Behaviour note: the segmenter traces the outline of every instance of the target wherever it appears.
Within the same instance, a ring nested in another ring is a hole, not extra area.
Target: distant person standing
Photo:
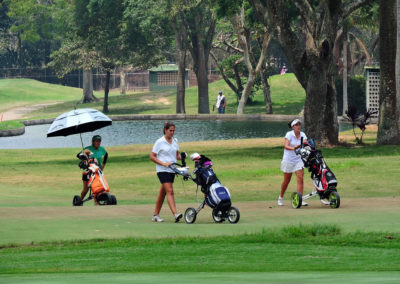
[[[226,99],[225,96],[224,96],[222,91],[219,91],[219,94],[217,98],[216,106],[218,110],[219,115],[220,114],[224,114],[225,112],[226,103]]]

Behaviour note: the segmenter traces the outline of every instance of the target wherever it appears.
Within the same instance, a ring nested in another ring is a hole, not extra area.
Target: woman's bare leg
[[[84,198],[86,195],[88,191],[88,181],[83,181],[83,188],[81,194],[81,199],[85,199]]]
[[[297,191],[303,195],[303,190],[304,186],[303,179],[304,173],[304,169],[303,169],[296,171],[297,181]]]
[[[160,189],[158,197],[156,201],[156,205],[154,213],[154,215],[159,215],[161,209],[165,198],[166,192],[165,194],[164,184],[162,184]]]
[[[284,194],[287,189],[287,188],[292,176],[292,173],[284,173],[284,179],[281,185],[281,190],[280,197],[282,197],[283,199]]]
[[[176,214],[176,206],[174,198],[173,186],[172,183],[164,183],[164,187],[166,194],[169,207],[173,214]]]

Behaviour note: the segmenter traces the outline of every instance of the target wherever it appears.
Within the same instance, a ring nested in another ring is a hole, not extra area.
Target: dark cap
[[[92,142],[95,141],[99,141],[100,140],[101,142],[102,139],[100,135],[96,135],[92,137]]]

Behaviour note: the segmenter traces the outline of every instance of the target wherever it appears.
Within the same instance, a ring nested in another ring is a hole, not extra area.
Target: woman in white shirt
[[[292,128],[292,131],[287,132],[285,136],[284,148],[284,152],[283,157],[281,164],[281,169],[284,174],[284,179],[281,185],[281,191],[280,195],[278,199],[278,205],[281,206],[283,205],[283,198],[284,194],[287,189],[293,173],[295,173],[297,178],[297,191],[303,194],[303,184],[304,166],[303,162],[299,156],[295,154],[294,150],[300,147],[301,141],[301,136],[306,143],[307,137],[301,130],[301,122],[299,119],[295,119],[289,123],[289,128]],[[303,202],[302,206],[306,206],[309,204]]]
[[[174,198],[173,185],[175,174],[169,167],[172,164],[181,159],[178,142],[176,138],[174,138],[175,125],[170,122],[166,122],[163,129],[164,135],[155,142],[149,158],[156,164],[156,172],[161,184],[161,186],[156,203],[154,214],[152,220],[156,222],[163,222],[163,219],[159,215],[162,205],[166,196],[167,198],[168,204],[175,218],[175,222],[179,222],[182,217],[182,214],[177,212]]]

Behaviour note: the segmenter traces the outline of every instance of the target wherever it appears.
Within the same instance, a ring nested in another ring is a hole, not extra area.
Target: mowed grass
[[[24,124],[23,124],[17,120],[12,120],[10,121],[1,121],[0,124],[0,131],[3,130],[8,130],[22,128],[24,127]]]
[[[170,90],[138,93],[123,95],[119,95],[115,91],[109,100],[109,115],[142,114],[176,114],[176,89]],[[305,91],[298,82],[294,74],[286,74],[284,76],[278,75],[270,77],[272,103],[275,114],[298,114],[303,107],[305,99]],[[236,113],[238,104],[236,96],[223,80],[209,84],[209,92],[210,112],[213,113],[213,106],[219,91],[222,90],[227,99],[226,113]],[[28,116],[35,118],[48,118],[55,117],[61,113],[71,109],[76,105],[76,100],[49,106],[34,112]],[[187,114],[197,114],[198,108],[198,91],[197,87],[191,87],[186,89],[185,102]],[[265,104],[262,92],[257,92],[254,97],[253,102],[247,105],[245,109],[245,113],[265,113]],[[103,104],[103,94],[99,92],[95,95],[101,100],[94,103],[77,105],[77,107],[88,107],[102,110]],[[214,114],[218,111],[214,109]]]
[[[14,274],[29,273],[95,273],[160,272],[209,272],[213,273],[230,272],[268,272],[291,271],[295,272],[314,271],[318,273],[325,272],[368,272],[391,271],[399,273],[400,265],[400,234],[366,233],[359,232],[348,234],[343,234],[337,225],[308,225],[286,226],[280,229],[262,231],[257,233],[215,237],[187,237],[154,239],[130,238],[111,240],[97,239],[97,240],[34,244],[22,246],[4,247],[0,250],[0,273]],[[287,279],[282,274],[278,279]],[[212,274],[214,278],[219,275]],[[10,279],[16,278],[9,275]]]
[[[61,85],[49,84],[30,79],[0,79],[0,112],[13,108],[22,106],[53,102],[76,101],[80,100],[82,95],[82,90],[77,88],[67,87]]]
[[[128,273],[40,273],[31,274],[2,275],[2,283],[9,283],[95,283],[109,283],[111,278],[113,283],[144,283],[148,284],[155,283],[168,283],[179,284],[194,283],[194,284],[211,283],[308,283],[397,283],[400,276],[399,272],[391,272],[386,271],[382,272],[348,272],[344,271],[336,272],[323,272],[319,271],[305,272],[291,272],[286,271],[284,272],[184,272],[177,273],[173,272]]]
[[[287,224],[323,222],[330,224],[340,224],[344,232],[353,232],[359,230],[400,232],[400,226],[393,226],[400,221],[400,212],[397,206],[400,191],[398,177],[400,147],[368,145],[361,147],[339,147],[323,149],[324,157],[339,181],[338,190],[342,198],[341,208],[337,210],[322,207],[318,200],[311,200],[310,206],[297,211],[289,207],[290,193],[296,190],[296,182],[291,182],[286,197],[286,206],[278,209],[276,202],[282,180],[282,174],[279,169],[282,155],[282,139],[278,138],[254,139],[181,143],[180,148],[188,153],[199,152],[208,156],[214,161],[214,169],[222,183],[230,189],[233,202],[242,212],[242,220],[236,225],[214,227],[210,209],[205,209],[200,213],[196,225],[189,228],[184,224],[171,224],[173,218],[166,203],[160,215],[166,219],[166,223],[157,225],[158,234],[154,234],[155,226],[150,220],[160,185],[155,173],[155,165],[148,159],[152,145],[135,145],[119,147],[108,147],[109,162],[104,171],[113,193],[118,197],[118,207],[94,207],[92,202],[85,203],[83,207],[73,208],[71,204],[73,196],[80,193],[82,185],[78,161],[75,156],[79,149],[0,150],[0,162],[3,166],[0,178],[0,222],[1,244],[81,239],[104,238],[182,236],[202,236],[233,235],[258,232],[264,228],[275,228]],[[178,208],[182,213],[189,206],[197,207],[196,186],[192,181],[184,182],[177,177],[174,188]],[[312,185],[307,171],[305,177],[305,193],[311,192]],[[193,168],[192,162],[188,160],[188,165]]]
[[[322,149],[326,161],[339,180],[338,190],[342,198],[340,209],[330,209],[314,199],[309,202],[310,206],[295,210],[289,206],[289,194],[297,189],[294,182],[290,184],[283,208],[275,205],[283,175],[279,170],[282,153],[282,138],[277,138],[181,143],[179,147],[189,153],[197,151],[213,159],[215,171],[220,179],[231,190],[233,205],[241,210],[241,219],[238,224],[217,224],[212,221],[210,208],[201,211],[195,224],[175,223],[166,202],[160,214],[166,222],[158,224],[150,221],[159,187],[153,163],[148,160],[152,145],[134,145],[107,148],[110,158],[105,173],[112,191],[118,198],[118,206],[95,207],[90,201],[82,207],[72,207],[72,197],[81,191],[80,171],[75,156],[79,149],[0,150],[0,162],[3,166],[0,178],[0,282],[100,282],[104,281],[152,283],[156,281],[180,283],[245,283],[301,283],[340,282],[353,283],[374,282],[396,283],[400,276],[400,221],[398,176],[400,147],[373,145],[374,131],[366,135],[370,144],[360,147],[339,147]],[[178,210],[182,212],[188,207],[197,206],[194,182],[184,182],[178,178],[174,185]],[[306,172],[305,179],[305,192],[311,192],[311,183]],[[347,142],[351,140],[351,134],[348,130],[340,136]]]

